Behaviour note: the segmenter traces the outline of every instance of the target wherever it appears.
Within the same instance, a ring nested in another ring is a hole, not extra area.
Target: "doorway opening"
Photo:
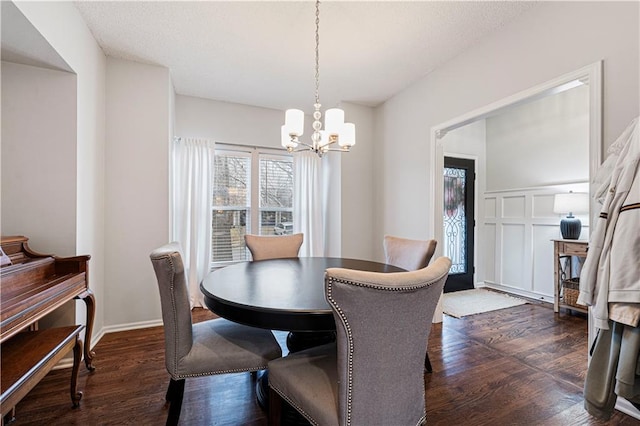
[[[559,232],[560,216],[552,210],[554,194],[562,192],[591,192],[589,181],[600,163],[602,140],[601,124],[602,110],[602,62],[597,62],[458,117],[431,128],[432,172],[434,211],[433,235],[438,241],[439,254],[443,253],[446,238],[444,222],[445,187],[444,182],[445,156],[475,158],[478,175],[475,212],[478,221],[475,227],[474,262],[470,269],[475,268],[474,284],[546,301],[553,301],[553,271],[551,239]],[[554,113],[553,127],[542,127]],[[584,223],[590,219],[586,214]]]
[[[444,195],[443,222],[443,254],[451,259],[452,265],[444,288],[444,292],[462,291],[474,288],[474,275],[475,269],[474,252],[475,216],[474,208],[475,202],[475,161],[471,159],[448,157],[444,157],[443,190]]]

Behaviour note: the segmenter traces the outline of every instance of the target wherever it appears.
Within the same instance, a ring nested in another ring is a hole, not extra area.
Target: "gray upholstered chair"
[[[298,253],[303,241],[303,233],[281,236],[271,236],[245,235],[245,242],[252,255],[253,261],[279,258],[294,258],[298,257]]]
[[[393,273],[377,273],[335,268],[327,269],[325,277],[325,292],[336,322],[336,343],[313,348],[291,354],[286,357],[269,362],[270,408],[270,424],[278,424],[281,404],[283,398],[314,425],[330,426],[337,425],[417,425],[425,422],[425,394],[423,368],[425,349],[424,343],[428,338],[432,324],[432,318],[452,262],[447,257],[440,257],[428,267],[416,271]]]
[[[434,254],[437,244],[437,240],[416,240],[408,239],[387,235],[385,235],[383,243],[386,261],[386,263],[411,271],[421,269],[426,267]]]
[[[421,269],[428,265],[435,251],[437,245],[437,241],[433,239],[429,240],[416,240],[403,238],[387,235],[385,235],[383,242],[384,251],[387,264],[393,265],[409,271]],[[425,356],[424,364],[424,368],[428,373],[432,372],[432,368],[429,357],[427,352]]]
[[[166,425],[177,425],[180,414],[186,378],[209,375],[261,370],[266,368],[269,360],[281,357],[281,348],[270,331],[237,324],[223,319],[215,319],[193,324],[190,309],[186,277],[179,243],[170,243],[153,251],[150,256],[156,275],[160,293],[165,339],[165,365],[171,377],[165,400],[170,407]]]

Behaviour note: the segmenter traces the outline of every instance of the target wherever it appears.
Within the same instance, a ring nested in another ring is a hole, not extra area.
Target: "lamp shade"
[[[338,142],[340,146],[345,147],[350,147],[356,144],[355,125],[352,123],[344,123],[342,130],[340,134]]]
[[[332,135],[336,135],[340,133],[344,124],[344,110],[337,108],[333,108],[327,110],[325,114],[325,130],[328,134]]]
[[[589,197],[587,193],[578,193],[571,192],[567,193],[554,194],[554,204],[553,209],[554,213],[561,214],[584,213],[588,213],[589,209]]]
[[[285,113],[285,124],[284,126],[289,135],[290,134],[298,136],[302,136],[304,131],[304,111],[297,109],[288,109]]]

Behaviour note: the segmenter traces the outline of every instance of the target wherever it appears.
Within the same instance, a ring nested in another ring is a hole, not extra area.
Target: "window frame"
[[[231,155],[246,156],[250,158],[249,179],[249,200],[247,226],[244,233],[253,233],[260,230],[260,216],[262,210],[260,206],[260,160],[265,158],[280,159],[288,157],[293,163],[293,155],[281,149],[246,145],[240,145],[224,143],[216,143],[215,147],[214,158],[220,152]],[[246,260],[214,261],[212,257],[210,264],[212,270],[221,267],[241,262]],[[213,194],[211,195],[211,205],[212,215],[214,210],[221,210],[214,205]],[[276,208],[270,208],[266,210],[276,210]],[[247,250],[247,260],[249,260],[249,255]],[[290,210],[293,211],[293,205]]]

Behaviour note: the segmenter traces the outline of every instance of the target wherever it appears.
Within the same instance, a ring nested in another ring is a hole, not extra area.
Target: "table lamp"
[[[572,215],[575,213],[588,213],[589,209],[589,197],[587,193],[575,193],[571,191],[568,193],[563,193],[555,194],[554,199],[554,204],[553,209],[554,213],[563,214],[569,214],[561,220],[560,227],[563,239],[578,239],[580,235],[582,226],[580,220]]]

